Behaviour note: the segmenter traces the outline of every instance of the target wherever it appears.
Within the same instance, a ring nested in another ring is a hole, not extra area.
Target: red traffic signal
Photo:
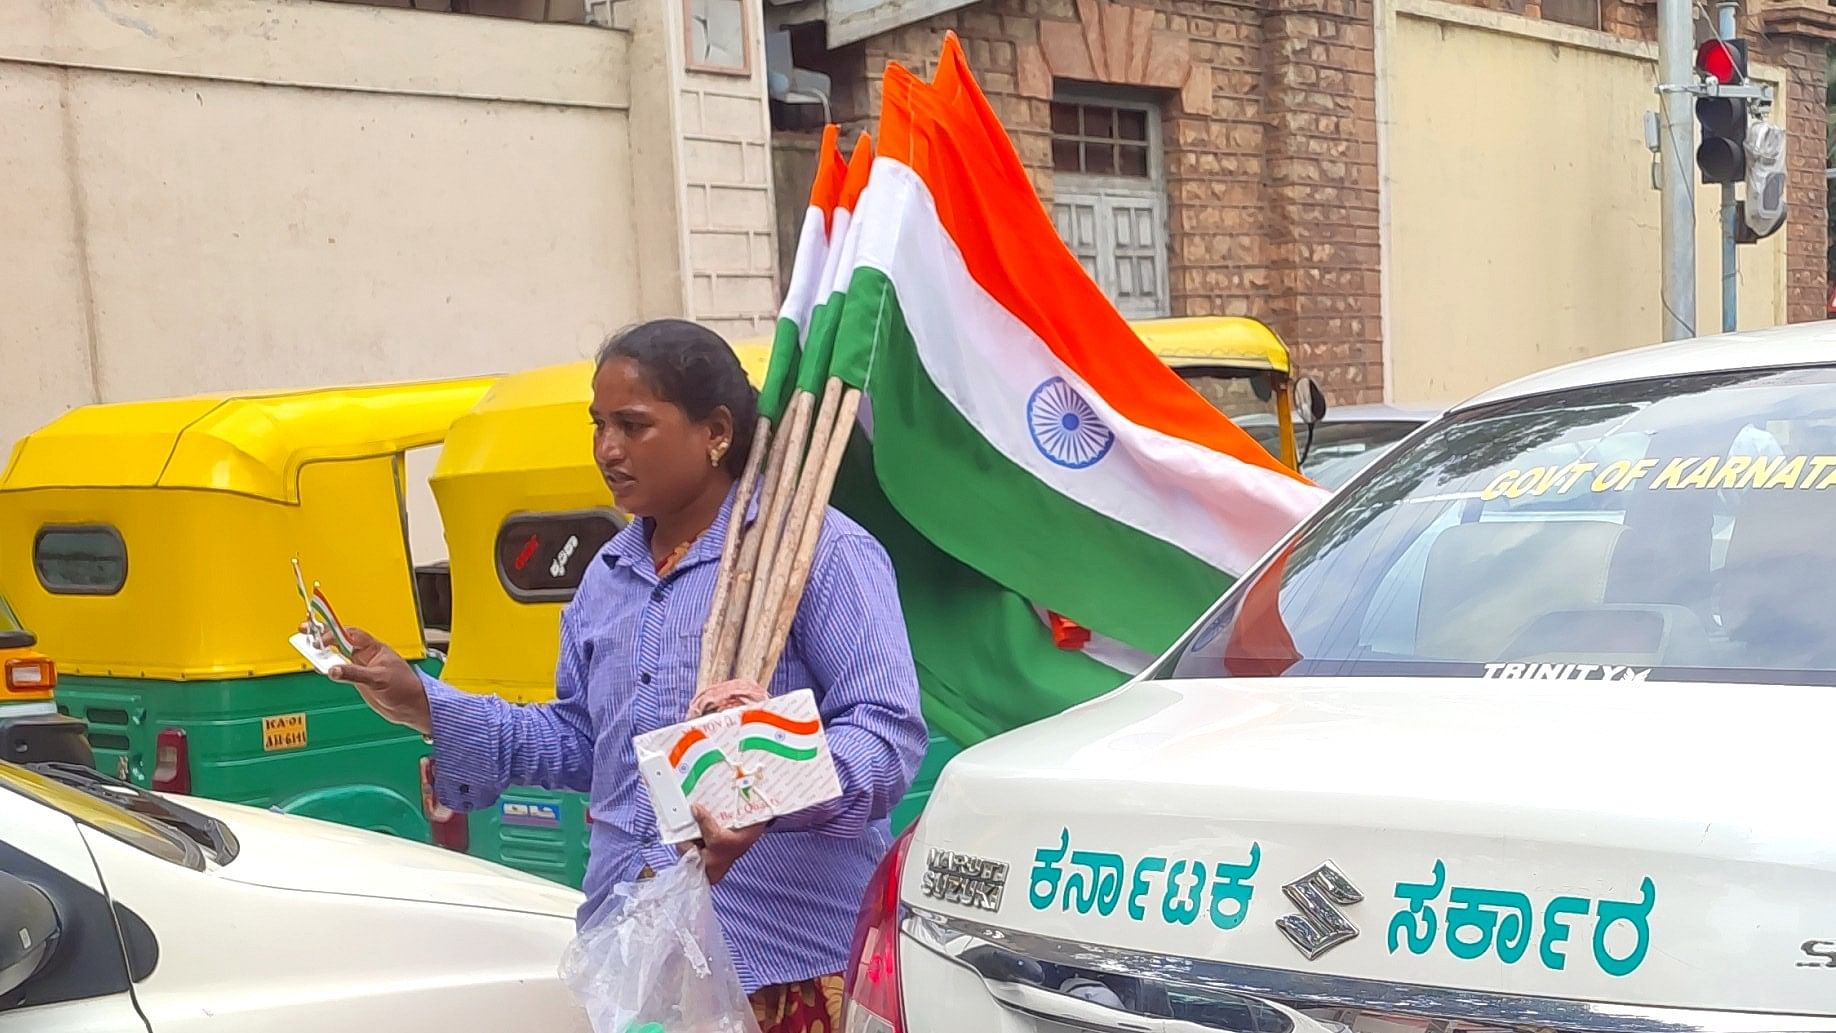
[[[1694,103],[1702,139],[1695,156],[1704,184],[1736,184],[1746,175],[1745,140],[1747,134],[1748,108],[1745,100],[1731,97],[1701,96]],[[1711,38],[1700,43],[1696,52],[1696,71],[1720,86],[1736,86],[1746,84],[1747,46],[1744,40]]]
[[[1698,71],[1723,85],[1735,85],[1744,81],[1746,68],[1745,46],[1743,41],[1725,41],[1715,37],[1701,42],[1696,53],[1696,67]]]

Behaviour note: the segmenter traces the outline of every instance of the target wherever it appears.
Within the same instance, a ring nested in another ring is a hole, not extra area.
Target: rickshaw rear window
[[[1616,681],[1704,681],[1836,685],[1836,539],[1825,532],[1836,487],[1836,369],[1815,368],[1691,375],[1607,385],[1501,403],[1458,415],[1402,446],[1356,488],[1333,497],[1289,544],[1225,595],[1162,666],[1161,677],[1383,676]]]
[[[108,525],[82,525],[78,526],[50,526],[40,530],[34,545],[34,566],[39,582],[49,592],[56,594],[112,595],[120,591],[125,584],[128,558],[125,543],[118,530]]]
[[[559,513],[519,514],[506,519],[498,534],[495,549],[499,579],[512,597],[525,602],[569,601],[574,595],[591,560],[625,523],[617,513],[608,509]]]

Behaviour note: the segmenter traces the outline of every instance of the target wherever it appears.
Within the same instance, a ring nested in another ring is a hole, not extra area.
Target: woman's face
[[[731,431],[725,409],[718,409],[707,421],[696,423],[678,405],[657,397],[631,359],[612,358],[595,374],[590,412],[595,427],[594,450],[596,462],[619,507],[635,515],[653,517],[680,511],[712,488],[715,481],[726,477],[710,460],[711,449],[725,446]]]

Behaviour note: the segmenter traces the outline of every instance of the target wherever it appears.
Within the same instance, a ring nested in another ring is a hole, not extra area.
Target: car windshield
[[[55,772],[43,772],[0,761],[0,787],[21,794],[129,845],[170,862],[201,870],[204,866],[202,854],[197,844],[168,827],[53,777]]]
[[[1314,427],[1311,446],[1301,464],[1301,472],[1321,487],[1336,490],[1385,453],[1420,424],[1399,420],[1367,420],[1336,422],[1329,420]]]
[[[1359,486],[1335,497],[1284,548],[1236,587],[1177,646],[1159,671],[1162,677],[1418,675],[1491,678],[1650,679],[1836,684],[1836,537],[1823,533],[1836,489],[1836,370],[1818,368],[1672,377],[1597,387],[1491,405],[1449,418],[1395,454]]]

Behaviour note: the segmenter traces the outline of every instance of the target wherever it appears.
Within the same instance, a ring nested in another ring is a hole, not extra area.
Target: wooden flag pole
[[[772,551],[770,560],[761,560],[754,596],[735,669],[741,676],[757,667],[768,648],[773,619],[796,550],[798,529],[814,495],[828,427],[832,424],[840,395],[839,381],[831,379],[825,387],[820,405],[811,426],[807,449],[796,484],[777,534],[767,540],[764,547]],[[760,583],[765,588],[761,594],[756,591]]]
[[[729,599],[740,549],[739,545],[745,526],[744,519],[759,479],[770,436],[771,424],[766,418],[760,417],[757,422],[747,460],[736,490],[724,540],[708,617],[703,633],[697,687],[709,685],[718,657],[718,641],[728,618]]]
[[[811,393],[799,391],[793,397],[787,414],[781,421],[779,440],[773,447],[783,449],[784,458],[771,487],[771,505],[761,515],[757,525],[758,550],[750,574],[745,612],[746,617],[738,633],[737,656],[744,657],[752,635],[751,627],[756,616],[762,610],[765,589],[777,552],[777,543],[782,531],[800,471],[805,460],[804,442],[809,432],[814,401]],[[736,665],[729,676],[741,675],[747,668]]]
[[[832,425],[828,429],[815,487],[813,504],[806,506],[799,525],[793,525],[794,537],[787,529],[786,542],[796,540],[796,552],[785,579],[771,623],[766,647],[759,664],[750,669],[759,672],[755,680],[764,685],[774,671],[785,646],[807,581],[833,486],[853,430],[861,401],[860,391],[849,387],[843,395]],[[838,390],[841,382],[833,377],[829,383],[829,391]],[[752,615],[764,619],[769,613],[760,612]],[[811,462],[818,459],[812,446]]]
[[[703,688],[732,678],[739,644],[750,608],[751,588],[761,551],[763,518],[773,507],[782,468],[787,459],[791,437],[789,430],[790,413],[788,409],[781,417],[771,441],[768,457],[761,472],[756,507],[761,517],[748,525],[743,524],[740,550],[725,609],[715,641],[714,656],[697,688]]]

